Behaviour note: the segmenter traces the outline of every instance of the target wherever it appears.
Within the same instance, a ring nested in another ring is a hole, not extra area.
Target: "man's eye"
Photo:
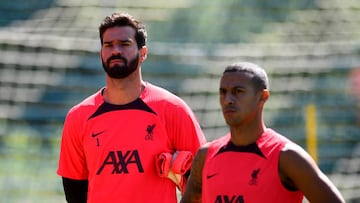
[[[132,44],[130,43],[122,43],[122,46],[126,46],[124,47],[129,46]]]
[[[103,47],[110,47],[113,46],[109,43],[105,43],[104,42]]]
[[[244,92],[244,90],[242,89],[235,89],[234,92],[234,94],[240,94]]]

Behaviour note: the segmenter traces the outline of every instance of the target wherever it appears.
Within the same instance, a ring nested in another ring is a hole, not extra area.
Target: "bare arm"
[[[201,147],[197,152],[195,156],[192,164],[191,171],[189,178],[187,182],[185,191],[183,196],[180,202],[183,203],[201,203],[202,201],[202,172],[207,152],[207,148],[205,147]]]
[[[335,186],[328,178],[319,168],[318,166],[308,153],[298,145],[290,144],[286,145],[280,154],[279,169],[280,175],[283,181],[286,179],[290,181],[296,188],[302,191],[307,199],[312,203],[345,203],[343,198],[339,191]]]

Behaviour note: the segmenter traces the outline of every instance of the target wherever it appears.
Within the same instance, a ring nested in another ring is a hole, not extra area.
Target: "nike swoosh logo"
[[[206,175],[207,179],[209,179],[219,174],[217,173],[213,173],[215,174],[207,175],[207,177]]]
[[[105,131],[106,130],[95,133],[93,133],[92,132],[91,137],[95,137],[105,132]]]

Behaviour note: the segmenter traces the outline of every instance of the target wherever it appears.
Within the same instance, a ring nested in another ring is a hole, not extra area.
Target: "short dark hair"
[[[100,39],[102,44],[103,42],[103,35],[105,31],[109,28],[120,26],[129,26],[135,29],[136,33],[135,34],[135,38],[139,49],[142,47],[146,45],[147,37],[147,33],[145,27],[145,25],[140,21],[136,19],[132,16],[130,14],[124,13],[119,13],[115,12],[109,16],[106,16],[102,23],[100,24],[99,29],[99,33]]]
[[[255,88],[255,90],[260,91],[260,90],[269,89],[269,82],[267,74],[265,70],[256,64],[248,62],[236,62],[238,63],[234,63],[227,66],[226,67],[223,73],[236,72],[242,72],[250,74],[251,78],[251,82],[252,81]]]

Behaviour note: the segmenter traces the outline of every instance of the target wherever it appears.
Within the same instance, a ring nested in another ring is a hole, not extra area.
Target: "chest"
[[[266,182],[278,178],[278,159],[275,157],[267,157],[265,158],[253,153],[243,152],[225,152],[225,153],[215,156],[208,160],[207,160],[203,176],[205,181],[210,186],[214,189],[230,189],[235,187],[241,188],[245,188],[258,187],[262,182]]]
[[[121,111],[112,111],[87,121],[82,132],[83,136],[83,147],[86,157],[88,166],[90,173],[101,170],[101,173],[108,168],[111,172],[116,171],[123,172],[128,171],[132,167],[141,172],[153,168],[154,156],[162,152],[171,150],[171,143],[168,137],[164,122],[155,114],[137,110],[123,110]]]

